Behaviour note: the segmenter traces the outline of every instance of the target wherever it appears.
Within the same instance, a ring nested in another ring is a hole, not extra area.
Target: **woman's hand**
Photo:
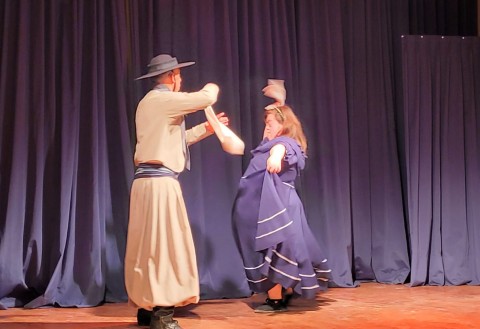
[[[266,168],[268,172],[273,173],[278,173],[280,172],[282,168],[282,164],[284,156],[285,156],[286,150],[285,146],[282,144],[276,144],[270,151],[270,155],[268,159],[267,160],[267,164]]]
[[[226,126],[230,125],[229,124],[229,119],[224,112],[222,112],[215,115],[217,116],[217,117],[220,122]],[[214,133],[214,129],[213,128],[207,120],[205,123],[205,127],[208,132],[213,134]]]

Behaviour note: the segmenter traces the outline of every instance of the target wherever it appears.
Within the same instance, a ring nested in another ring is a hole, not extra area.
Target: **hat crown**
[[[195,62],[188,62],[178,63],[177,58],[172,56],[168,54],[160,54],[151,59],[150,63],[147,65],[148,69],[148,73],[137,78],[134,80],[138,80],[142,79],[156,76],[166,72],[171,71],[177,68],[181,68],[189,66],[195,64]]]
[[[171,56],[167,54],[161,54],[157,56],[153,58],[152,58],[148,66],[150,69],[153,65],[154,67],[164,69],[169,67],[173,67],[179,64],[176,58]]]

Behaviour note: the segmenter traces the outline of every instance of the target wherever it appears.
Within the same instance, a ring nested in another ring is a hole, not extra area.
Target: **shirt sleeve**
[[[188,93],[184,92],[172,92],[168,93],[168,97],[161,99],[161,108],[165,111],[167,116],[171,117],[175,117],[184,115],[195,112],[215,103],[217,99],[217,93],[213,92],[207,88],[205,88],[197,92]]]
[[[186,141],[188,145],[191,145],[213,134],[207,130],[205,124],[206,123],[203,123],[186,130]]]

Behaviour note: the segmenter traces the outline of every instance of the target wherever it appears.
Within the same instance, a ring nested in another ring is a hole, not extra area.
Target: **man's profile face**
[[[176,92],[180,91],[182,82],[182,78],[181,76],[180,69],[176,68],[178,69],[175,69],[171,72],[173,73],[171,77],[174,84],[174,90],[172,90]]]

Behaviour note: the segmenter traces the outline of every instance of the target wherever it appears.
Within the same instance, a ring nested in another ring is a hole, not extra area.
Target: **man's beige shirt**
[[[134,159],[136,166],[140,163],[158,163],[178,173],[183,171],[185,167],[185,157],[183,149],[183,145],[182,130],[181,126],[185,115],[190,113],[195,112],[215,103],[217,99],[217,93],[207,88],[204,88],[197,92],[190,93],[166,91],[154,89],[147,93],[138,105],[136,113],[136,127],[137,141]],[[186,131],[186,140],[189,146],[211,134],[206,130],[205,124],[201,124]]]

